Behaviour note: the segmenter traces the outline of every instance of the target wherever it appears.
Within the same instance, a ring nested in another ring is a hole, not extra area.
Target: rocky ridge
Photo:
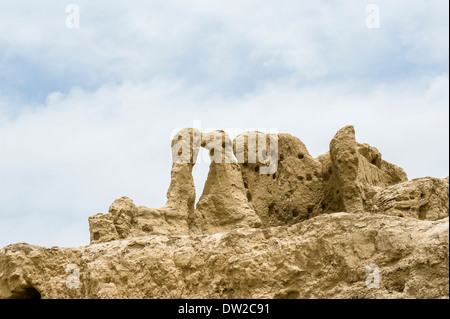
[[[330,143],[330,151],[314,159],[300,140],[288,134],[263,134],[259,132],[247,132],[231,140],[225,131],[203,133],[195,129],[185,129],[176,134],[171,144],[173,161],[166,205],[160,208],[137,207],[130,198],[122,197],[113,202],[108,213],[89,217],[90,245],[76,248],[45,248],[22,243],[10,245],[0,250],[0,298],[323,298],[449,298],[448,251],[449,179],[425,177],[409,181],[403,169],[384,160],[376,147],[356,142],[354,127],[346,126],[337,132]],[[211,160],[210,170],[200,200],[195,205],[195,188],[192,173],[200,147],[208,149]]]

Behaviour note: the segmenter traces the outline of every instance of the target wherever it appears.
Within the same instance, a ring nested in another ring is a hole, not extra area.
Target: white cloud
[[[170,174],[170,133],[176,127],[191,127],[196,120],[201,120],[202,128],[274,128],[300,137],[314,157],[327,151],[329,142],[339,128],[348,124],[355,124],[358,140],[377,146],[387,160],[404,167],[410,178],[428,175],[442,177],[448,176],[448,1],[379,1],[382,28],[374,30],[365,28],[366,4],[350,1],[317,3],[288,0],[275,2],[271,1],[165,0],[145,4],[141,1],[111,1],[106,4],[80,0],[81,29],[70,30],[65,27],[65,2],[50,0],[35,2],[18,0],[0,2],[0,29],[8,32],[0,32],[0,247],[19,240],[44,245],[79,245],[88,243],[87,216],[105,211],[115,198],[126,195],[134,199],[136,204],[157,207],[164,205]],[[208,169],[207,162],[194,168],[197,191],[201,191]]]
[[[405,168],[411,178],[429,175],[444,177],[448,174],[448,90],[445,85],[448,77],[435,78],[423,91],[398,91],[396,87],[383,87],[367,95],[346,95],[345,84],[337,87],[306,89],[272,85],[260,91],[242,98],[224,99],[217,97],[211,99],[200,90],[191,92],[192,86],[160,80],[139,85],[125,84],[118,86],[105,86],[92,93],[76,90],[67,95],[52,93],[47,100],[47,105],[28,111],[14,121],[2,122],[0,129],[0,177],[0,202],[2,221],[21,219],[22,225],[16,225],[14,239],[21,232],[23,238],[39,244],[69,244],[66,237],[57,238],[50,234],[58,234],[72,223],[64,224],[63,220],[68,219],[85,228],[87,216],[100,212],[106,212],[109,204],[116,198],[126,195],[135,200],[136,204],[157,207],[164,205],[170,174],[170,132],[177,127],[191,127],[195,120],[201,120],[201,128],[275,128],[282,132],[288,132],[300,138],[314,156],[327,152],[329,141],[340,127],[351,123],[356,126],[358,140],[378,147],[386,159]],[[196,182],[203,182],[206,177],[208,164],[204,162],[195,167]],[[86,244],[89,238],[86,231],[72,237],[73,245]],[[2,223],[1,244],[9,243],[9,233],[3,229],[14,226]],[[197,191],[201,192],[203,184],[197,184]],[[37,222],[41,218],[48,223]],[[61,229],[53,229],[55,223]]]
[[[0,3],[0,29],[9,31],[0,33],[0,46],[4,64],[14,64],[14,72],[8,71],[9,81],[15,78],[19,84],[23,77],[46,77],[50,81],[62,80],[60,85],[95,88],[107,83],[119,83],[126,80],[139,82],[163,76],[204,84],[213,91],[225,94],[240,92],[239,86],[261,87],[267,81],[291,76],[303,85],[305,81],[359,80],[371,85],[381,78],[387,82],[403,80],[410,76],[409,72],[422,72],[424,67],[442,68],[448,65],[448,10],[443,10],[449,6],[445,1],[417,1],[412,4],[408,1],[379,1],[382,23],[380,29],[370,30],[365,27],[365,3],[356,4],[352,1],[317,3],[308,3],[288,0],[275,3],[271,1],[186,1],[166,0],[144,5],[141,1],[113,1],[103,4],[80,0],[81,28],[73,31],[65,27],[65,3],[50,0],[33,3],[19,1]],[[33,70],[23,69],[24,59]],[[34,90],[31,84],[27,90]]]

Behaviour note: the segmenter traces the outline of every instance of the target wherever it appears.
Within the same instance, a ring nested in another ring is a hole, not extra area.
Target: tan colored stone
[[[310,155],[306,147],[299,139],[288,134],[277,134],[278,146],[278,170],[272,174],[262,174],[261,170],[264,165],[259,161],[252,163],[248,161],[248,151],[249,147],[246,141],[244,162],[239,164],[241,168],[243,181],[248,193],[249,202],[261,218],[264,227],[294,224],[319,213],[322,189],[322,185],[320,173],[321,169],[321,163]],[[239,137],[245,136],[245,141],[252,135],[259,132],[247,132],[235,138],[235,144]],[[265,149],[271,149],[268,145]],[[259,152],[257,148],[255,153]]]
[[[107,242],[112,240],[156,234],[168,235],[173,234],[189,234],[188,220],[190,216],[194,214],[195,204],[195,187],[192,174],[192,169],[197,159],[201,138],[201,132],[195,129],[183,129],[176,134],[171,142],[172,156],[171,182],[167,194],[167,202],[162,208],[156,209],[142,206],[136,207],[130,198],[123,197],[115,201],[110,207],[108,214],[98,214],[89,218],[91,243]]]
[[[370,211],[372,206],[372,198],[382,189],[388,186],[407,181],[406,173],[400,168],[395,165],[383,160],[381,154],[376,148],[366,144],[357,143],[355,137],[355,132],[353,126],[346,126],[338,131],[330,143],[330,152],[318,157],[319,161],[322,163],[323,189],[322,205],[324,212],[334,212],[338,211],[357,212]]]
[[[362,199],[358,183],[359,163],[358,151],[356,146],[355,133],[353,126],[346,126],[338,131],[330,143],[330,154],[337,180],[338,187],[336,192],[339,192],[343,207],[343,211],[350,212],[362,212],[364,211]]]
[[[43,298],[449,298],[449,220],[427,221],[383,215],[336,213],[318,216],[291,226],[274,227],[266,229],[238,229],[227,233],[195,236],[149,236],[97,244],[76,248],[45,248],[23,244],[14,244],[0,250],[0,298],[25,298],[39,295]],[[67,288],[66,281],[69,275],[65,268],[71,263],[80,267],[79,288]],[[366,286],[368,275],[365,268],[375,264],[380,270],[380,285],[379,289]]]
[[[113,202],[107,214],[97,214],[89,218],[91,244],[85,247],[71,248],[45,248],[21,243],[8,246],[0,250],[0,298],[317,298],[449,298],[449,268],[449,180],[428,177],[409,181],[401,168],[384,160],[380,152],[373,146],[357,143],[353,126],[347,126],[338,131],[330,143],[330,151],[314,159],[300,140],[288,134],[263,134],[259,132],[249,132],[239,135],[233,142],[223,130],[203,133],[195,129],[182,129],[172,140],[172,169],[166,204],[160,208],[137,207],[130,198],[122,197]],[[195,208],[195,187],[192,174],[200,146],[209,151],[211,162],[209,174],[199,201]],[[380,288],[366,287],[367,267],[378,267],[381,274]],[[70,286],[67,281],[75,266],[79,271],[79,288]]]
[[[202,134],[202,146],[206,148],[209,152],[211,161],[209,173],[201,196],[197,205],[194,215],[191,219],[191,230],[198,234],[223,232],[242,227],[261,227],[261,220],[254,210],[249,204],[239,165],[235,161],[233,155],[233,145],[231,140],[225,132],[221,131],[214,131],[214,132]]]
[[[374,201],[373,212],[383,214],[395,216],[415,218],[423,220],[435,220],[445,218],[449,216],[449,178],[443,179],[427,177],[415,179],[392,186],[387,187],[382,190],[375,196]]]

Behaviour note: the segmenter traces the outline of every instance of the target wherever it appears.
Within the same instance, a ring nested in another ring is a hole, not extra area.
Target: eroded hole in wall
[[[198,202],[203,192],[209,171],[209,167],[211,163],[211,160],[209,156],[209,151],[204,148],[200,148],[198,154],[197,162],[192,169],[192,173],[194,181],[195,189],[195,203],[199,203]]]
[[[290,291],[289,293],[288,291],[287,298],[288,299],[298,299],[299,295],[299,292],[297,291]]]
[[[33,287],[34,286],[30,286],[28,287],[27,287],[18,292],[14,293],[11,298],[12,299],[41,299],[41,295],[38,290]]]
[[[146,232],[152,232],[153,230],[153,226],[151,225],[145,224],[147,225],[143,225],[141,229]]]
[[[303,159],[304,158],[304,154],[300,153],[299,152],[298,157],[299,159]]]
[[[275,209],[275,202],[274,204],[273,202],[269,204],[268,207],[268,212],[269,214],[273,214],[276,210]]]
[[[94,240],[99,240],[100,239],[100,235],[99,232],[94,232]]]
[[[427,216],[428,204],[424,205],[423,205],[419,207],[419,219],[421,220],[425,220]]]
[[[306,179],[307,181],[311,181],[312,179],[312,175],[310,174],[306,174]]]
[[[298,299],[299,297],[299,292],[295,290],[291,290],[286,292],[276,294],[274,298],[275,299]]]
[[[399,284],[395,285],[392,287],[395,291],[400,292],[404,292],[405,287],[405,283],[397,283]]]
[[[385,279],[383,280],[384,284],[388,291],[404,292],[407,280],[409,276],[409,269],[407,268],[401,268],[387,275]]]

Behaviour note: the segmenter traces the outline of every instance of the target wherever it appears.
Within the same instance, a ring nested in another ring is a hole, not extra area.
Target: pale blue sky
[[[19,241],[48,246],[57,245],[69,246],[86,245],[89,239],[87,217],[99,212],[106,213],[113,200],[126,194],[139,205],[158,207],[164,205],[170,174],[170,134],[176,127],[191,127],[195,121],[201,121],[202,128],[241,129],[275,129],[300,137],[314,157],[326,152],[335,132],[344,125],[355,124],[358,141],[371,143],[381,151],[385,159],[404,168],[410,178],[425,176],[448,177],[449,30],[448,1],[261,1],[174,0],[154,1],[110,1],[106,4],[78,1],[43,0],[38,2],[0,0],[0,247]],[[70,2],[80,6],[80,29],[67,29],[65,8]],[[371,3],[378,5],[380,12],[380,29],[366,28],[366,6]],[[209,167],[207,160],[194,168],[197,192],[201,191]]]

